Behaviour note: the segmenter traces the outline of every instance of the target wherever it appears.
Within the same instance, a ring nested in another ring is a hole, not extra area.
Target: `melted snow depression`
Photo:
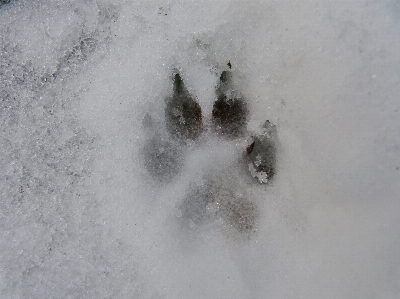
[[[192,1],[170,0],[148,1],[110,0],[0,0],[0,298],[241,298],[341,298],[399,298],[400,290],[400,22],[400,5],[394,0],[317,1],[244,1],[216,0]]]

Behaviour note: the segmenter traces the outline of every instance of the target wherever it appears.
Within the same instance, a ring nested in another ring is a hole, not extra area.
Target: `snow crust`
[[[104,0],[72,1],[11,0],[0,2],[0,245],[0,298],[397,298],[400,291],[400,189],[400,101],[400,56],[399,8],[396,1],[358,1],[338,2],[316,1],[108,1]],[[174,69],[179,71],[187,88],[201,106],[205,124],[209,123],[221,71],[227,70],[229,61],[232,66],[234,89],[246,99],[249,109],[248,136],[229,140],[206,129],[198,142],[189,142],[178,151],[179,166],[171,168],[167,180],[161,180],[147,171],[145,165],[151,137],[169,140],[165,127],[165,99],[171,95]],[[276,126],[278,140],[276,173],[272,181],[264,185],[254,182],[240,160],[251,137],[267,119]]]

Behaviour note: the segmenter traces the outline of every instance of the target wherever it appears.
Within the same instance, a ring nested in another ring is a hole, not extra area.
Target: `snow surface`
[[[0,2],[0,125],[0,298],[376,298],[398,298],[400,293],[400,116],[400,9],[397,1],[205,1],[10,0]],[[238,161],[248,139],[227,140],[207,131],[200,142],[189,143],[179,156],[179,165],[166,181],[155,178],[144,167],[150,135],[165,136],[164,99],[172,94],[172,72],[178,68],[188,89],[198,99],[206,123],[210,118],[219,76],[231,61],[235,87],[247,100],[250,111],[249,132],[255,131],[267,119],[276,125],[279,140],[277,170],[273,181],[266,185],[251,182]],[[232,217],[234,209],[248,212],[255,224],[251,231],[242,231]],[[217,203],[204,200],[211,191],[219,199]],[[152,120],[151,130],[144,126],[146,115]]]

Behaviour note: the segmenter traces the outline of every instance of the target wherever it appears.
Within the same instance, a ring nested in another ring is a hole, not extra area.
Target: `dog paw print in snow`
[[[277,136],[275,126],[267,120],[261,126],[259,132],[253,134],[247,131],[247,124],[249,113],[246,100],[233,88],[230,71],[223,71],[216,89],[216,99],[214,103],[211,116],[204,116],[197,100],[188,90],[180,74],[176,72],[173,77],[173,94],[165,99],[165,129],[154,129],[155,125],[150,116],[146,115],[143,122],[149,133],[149,139],[143,149],[144,165],[147,170],[154,179],[167,184],[171,183],[181,174],[190,181],[191,173],[201,173],[200,177],[193,175],[193,182],[181,186],[187,189],[177,208],[177,214],[187,228],[194,228],[200,225],[213,222],[220,223],[241,233],[250,233],[256,231],[258,212],[257,205],[249,199],[247,192],[248,186],[260,185],[270,183],[275,173]]]

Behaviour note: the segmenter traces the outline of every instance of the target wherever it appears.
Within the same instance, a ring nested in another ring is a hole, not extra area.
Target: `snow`
[[[400,45],[399,8],[396,1],[227,1],[108,1],[104,0],[68,1],[10,0],[0,2],[0,118],[1,122],[0,141],[0,298],[397,298],[400,291],[399,186],[400,172],[399,93]],[[202,108],[204,132],[200,137],[177,145],[165,128],[165,99],[173,94],[173,74],[178,69],[187,88]],[[245,137],[227,138],[213,131],[211,116],[221,72],[229,69],[228,61],[231,65],[233,94],[239,94],[246,98],[249,116]],[[259,184],[251,175],[242,157],[253,136],[267,119],[276,126],[278,139],[276,173],[267,184]],[[149,145],[168,151],[168,143],[178,147],[164,180],[147,170]]]

